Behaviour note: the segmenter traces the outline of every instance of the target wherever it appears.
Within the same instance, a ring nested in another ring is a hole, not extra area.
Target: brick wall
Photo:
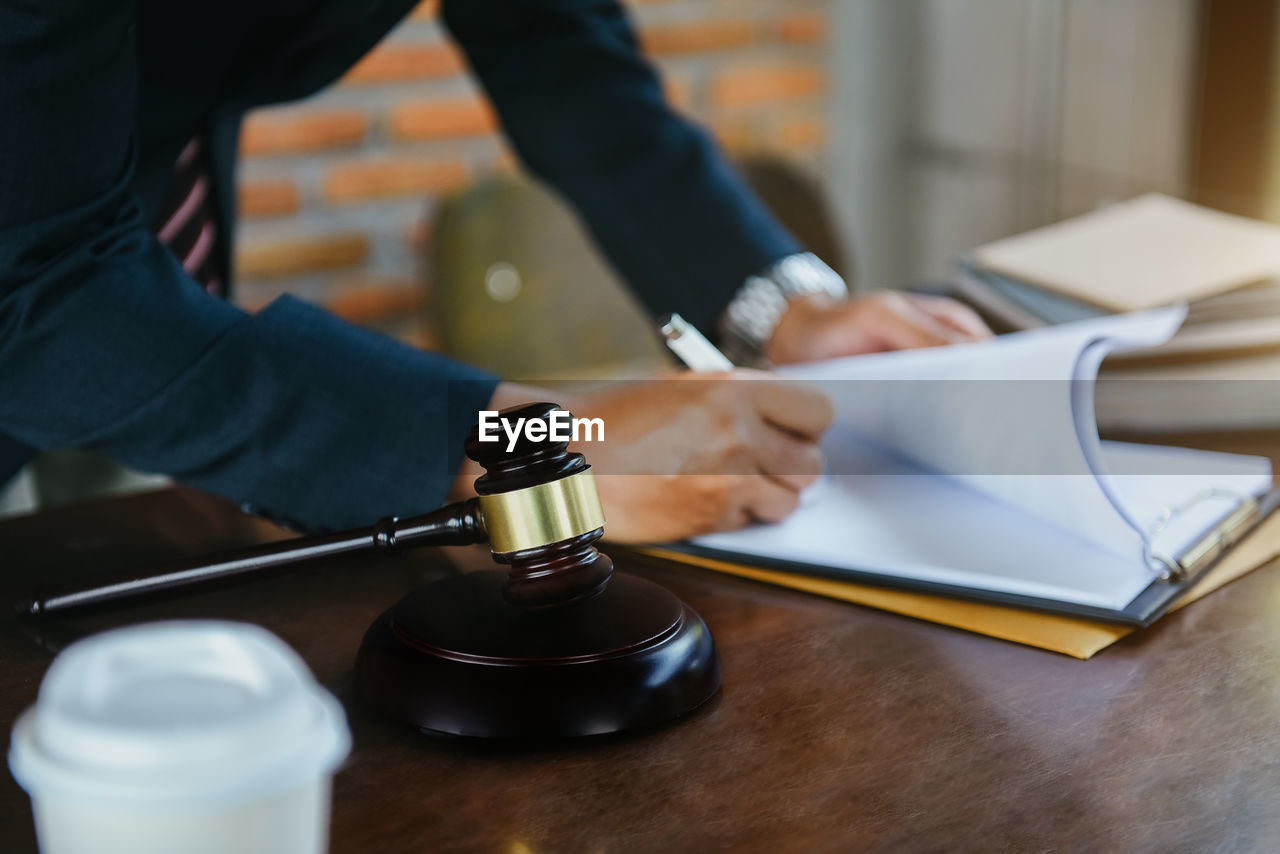
[[[438,21],[433,2],[425,2],[336,86],[305,102],[260,110],[249,117],[244,128],[239,194],[241,214],[236,261],[239,303],[252,311],[285,291],[319,303],[352,321],[380,328],[416,343],[427,344],[419,320],[421,257],[427,242],[432,201],[486,172],[515,168],[491,112]],[[662,71],[670,97],[681,109],[710,126],[728,151],[782,150],[821,169],[825,141],[827,0],[633,0],[632,9],[646,48]]]

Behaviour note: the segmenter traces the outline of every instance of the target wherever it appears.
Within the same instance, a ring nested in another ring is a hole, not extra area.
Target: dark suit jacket
[[[460,461],[461,439],[491,395],[496,377],[358,329],[298,300],[284,297],[253,317],[202,291],[149,232],[174,161],[187,139],[202,131],[211,150],[221,235],[232,233],[234,164],[241,116],[253,106],[303,97],[334,81],[414,5],[410,0],[223,0],[213,4],[165,0],[0,0],[0,483],[37,449],[88,447],[138,469],[160,472],[315,529],[365,524],[381,515],[423,512],[442,501]],[[677,310],[706,327],[746,276],[798,248],[736,178],[704,134],[669,110],[621,8],[611,0],[453,0],[443,5],[445,23],[460,42],[524,164],[570,199],[612,262],[653,312]]]

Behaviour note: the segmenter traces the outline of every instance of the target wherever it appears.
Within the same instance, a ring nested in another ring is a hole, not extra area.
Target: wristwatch
[[[792,299],[821,294],[837,299],[845,299],[849,296],[848,286],[838,274],[813,254],[806,252],[786,256],[763,271],[748,278],[722,313],[718,326],[721,347],[735,364],[746,366],[760,364],[765,347]]]

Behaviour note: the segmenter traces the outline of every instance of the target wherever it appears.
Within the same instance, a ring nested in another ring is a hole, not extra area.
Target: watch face
[[[790,297],[820,293],[840,298],[848,296],[848,288],[842,278],[823,262],[811,253],[803,253],[786,257],[780,261],[766,274],[778,284],[783,293]]]

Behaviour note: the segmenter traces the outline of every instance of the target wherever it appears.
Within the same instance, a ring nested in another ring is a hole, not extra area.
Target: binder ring
[[[1143,543],[1143,559],[1158,573],[1159,580],[1166,582],[1180,582],[1185,581],[1192,567],[1166,554],[1158,554],[1153,551],[1153,540],[1167,529],[1172,521],[1202,502],[1218,498],[1236,499],[1237,508],[1230,512],[1206,535],[1206,539],[1216,538],[1212,546],[1226,546],[1235,526],[1226,524],[1243,508],[1256,505],[1255,499],[1239,491],[1220,487],[1211,487],[1196,494],[1180,504],[1163,508],[1158,517],[1149,529]],[[1198,559],[1218,552],[1192,549],[1200,552]]]

